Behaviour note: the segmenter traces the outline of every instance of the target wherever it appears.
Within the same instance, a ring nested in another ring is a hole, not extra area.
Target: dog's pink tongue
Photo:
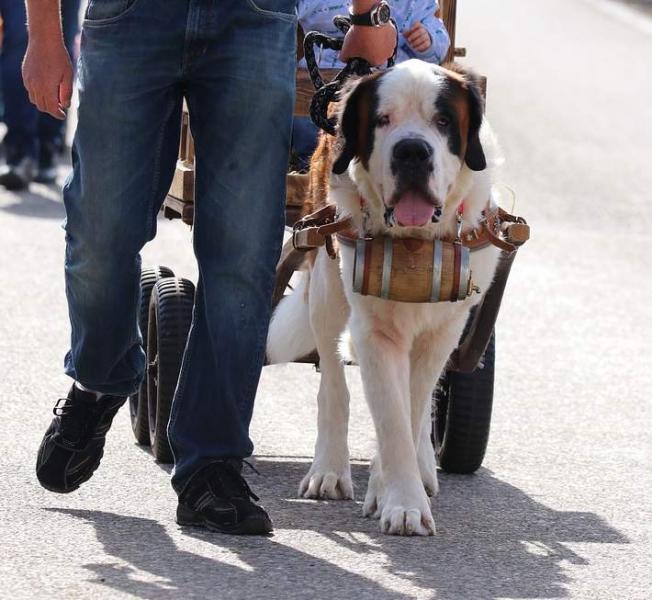
[[[432,203],[428,202],[423,196],[412,192],[406,192],[401,197],[394,209],[394,216],[397,222],[403,226],[422,226],[428,223],[432,219],[435,209]]]

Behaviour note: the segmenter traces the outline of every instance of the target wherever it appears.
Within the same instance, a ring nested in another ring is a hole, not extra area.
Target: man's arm
[[[40,110],[60,119],[64,119],[71,100],[73,75],[71,61],[64,44],[61,25],[60,0],[26,0],[29,41],[22,68],[23,80],[31,101]]]
[[[396,42],[396,31],[393,25],[388,24],[381,27],[357,26],[351,26],[345,37],[343,47],[340,53],[340,59],[345,62],[349,59],[357,57],[365,59],[372,65],[380,65],[392,56]],[[355,14],[360,14],[369,11],[379,0],[352,0],[352,9]]]

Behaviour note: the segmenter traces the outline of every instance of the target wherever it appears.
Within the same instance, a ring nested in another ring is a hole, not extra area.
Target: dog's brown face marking
[[[379,80],[384,73],[375,73],[361,81],[345,99],[345,106],[340,118],[340,143],[342,148],[338,157],[333,165],[333,173],[338,174],[343,173],[354,158],[358,158],[366,169],[374,146],[374,138],[377,119],[378,91]]]
[[[444,89],[435,102],[436,114],[435,121],[441,116],[449,122],[445,129],[448,137],[448,145],[451,152],[464,160],[471,169],[477,171],[483,170],[486,166],[486,161],[479,140],[479,132],[483,116],[483,102],[477,83],[470,76],[459,71],[459,67],[447,64],[447,68],[438,68],[447,75],[447,81]]]

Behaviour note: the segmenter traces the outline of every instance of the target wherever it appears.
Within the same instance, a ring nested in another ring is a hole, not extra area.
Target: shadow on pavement
[[[595,513],[557,511],[541,504],[516,487],[498,479],[485,469],[472,476],[441,475],[441,492],[434,508],[439,533],[433,538],[399,538],[379,535],[378,522],[361,518],[360,503],[297,501],[295,488],[310,463],[259,457],[256,463],[263,476],[248,478],[272,515],[279,536],[266,538],[220,536],[200,529],[185,529],[184,534],[206,546],[213,558],[179,548],[162,524],[154,520],[89,510],[47,508],[91,523],[106,554],[128,564],[90,563],[84,566],[98,577],[94,582],[147,599],[211,597],[247,599],[326,598],[387,598],[432,597],[448,599],[545,598],[567,596],[564,561],[582,565],[588,562],[564,545],[568,543],[628,543],[627,539]],[[367,478],[367,466],[352,465],[357,497],[363,497]],[[397,592],[396,582],[403,580],[413,586],[412,592]],[[382,584],[386,577],[393,580],[393,590]],[[314,547],[315,555],[305,552]]]
[[[6,192],[2,189],[3,200],[0,204],[0,210],[7,213],[23,217],[30,217],[48,219],[57,219],[62,220],[65,215],[65,211],[63,203],[61,200],[61,191],[59,187],[54,185],[47,186],[43,185],[31,184],[29,191],[15,192]]]

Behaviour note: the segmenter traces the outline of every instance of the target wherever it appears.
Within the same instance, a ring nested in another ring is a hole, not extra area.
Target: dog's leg
[[[431,415],[432,393],[441,372],[450,352],[447,348],[443,348],[438,337],[435,332],[430,331],[422,334],[415,340],[411,353],[410,387],[411,405],[411,421],[413,437],[416,449],[419,468],[424,487],[429,497],[438,494],[438,486],[435,455],[430,436],[432,425]]]
[[[308,473],[301,482],[298,495],[308,498],[353,499],[353,491],[347,442],[349,410],[349,394],[345,379],[344,368],[338,352],[339,339],[345,328],[349,310],[342,286],[337,261],[331,260],[324,251],[320,251],[315,264],[309,294],[311,324],[315,335],[317,348],[320,358],[321,381],[318,396],[318,432],[313,463]]]
[[[402,535],[434,535],[435,526],[428,499],[420,476],[410,418],[409,377],[409,356],[408,341],[401,338],[400,332],[382,330],[382,322],[375,326],[362,322],[354,317],[350,325],[353,341],[360,365],[365,394],[374,420],[378,443],[378,453],[372,471],[371,485],[363,511],[367,514],[379,513],[383,533]],[[377,479],[382,476],[382,482]]]
[[[382,470],[380,462],[380,457],[378,451],[370,463],[370,474],[362,511],[364,517],[379,519],[381,515],[385,493],[384,480],[382,474]]]
[[[432,394],[452,351],[457,346],[467,318],[467,312],[463,310],[458,312],[440,330],[424,332],[414,342],[411,353],[411,376],[410,380],[412,431],[417,453],[419,468],[424,486],[429,496],[435,496],[438,492],[435,452],[431,441],[432,419]]]
[[[411,353],[411,370],[410,385],[411,407],[411,422],[413,435],[421,477],[427,494],[432,497],[438,493],[437,468],[435,455],[430,436],[432,425],[431,415],[432,393],[445,363],[450,353],[447,348],[443,348],[438,337],[435,332],[426,332],[418,337],[414,342]]]
[[[418,434],[417,447],[417,453],[419,468],[425,491],[431,497],[436,496],[439,492],[439,487],[437,475],[437,464],[434,449],[431,438],[432,421],[429,413],[426,418],[422,419],[420,430]]]

